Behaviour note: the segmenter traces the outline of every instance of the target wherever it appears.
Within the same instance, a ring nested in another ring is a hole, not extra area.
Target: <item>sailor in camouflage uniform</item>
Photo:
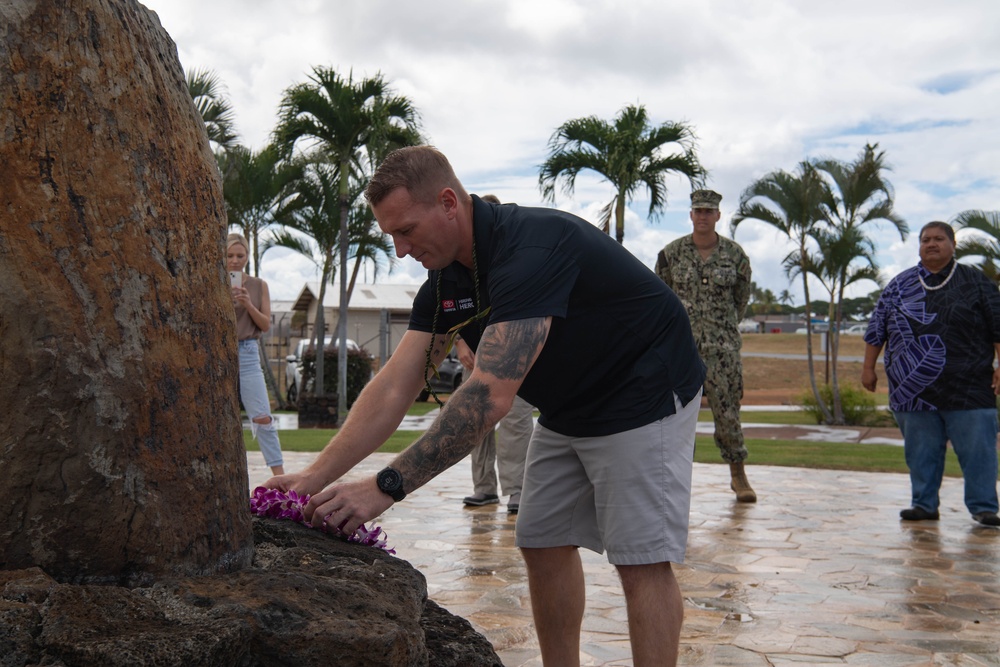
[[[739,415],[740,403],[743,393],[742,365],[740,356],[741,340],[738,324],[742,318],[750,297],[751,268],[747,255],[737,243],[718,234],[714,229],[720,218],[719,204],[722,195],[710,190],[696,190],[691,195],[691,214],[693,233],[671,242],[658,254],[656,273],[681,299],[688,313],[700,354],[708,369],[704,390],[716,424],[714,438],[724,460],[730,464],[733,489],[739,502],[756,502],[756,496],[746,477],[744,463],[747,456]]]

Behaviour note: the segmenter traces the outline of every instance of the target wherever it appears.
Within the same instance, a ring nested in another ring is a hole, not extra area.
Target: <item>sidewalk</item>
[[[897,512],[910,503],[907,475],[755,466],[747,469],[760,501],[752,505],[736,504],[729,488],[728,467],[696,463],[687,564],[675,567],[686,602],[680,665],[745,667],[825,665],[861,665],[894,667],[1000,665],[1000,530],[975,524],[962,505],[962,480],[944,479],[940,522],[901,523]],[[376,522],[388,532],[390,546],[426,576],[429,596],[451,612],[466,618],[491,641],[507,667],[541,667],[523,564],[513,541],[514,518],[502,504],[470,509],[460,502],[471,490],[469,462],[465,459],[392,508]],[[581,549],[587,581],[587,601],[580,664],[592,667],[631,667],[624,599],[614,570],[603,557]],[[270,476],[258,452],[248,453],[251,489]],[[376,473],[393,455],[375,453],[347,478]],[[316,454],[286,453],[286,470],[300,470]]]

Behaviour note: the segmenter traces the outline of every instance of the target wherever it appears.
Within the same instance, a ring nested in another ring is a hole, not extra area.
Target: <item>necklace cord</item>
[[[922,286],[927,291],[935,291],[941,289],[947,285],[954,275],[958,265],[957,261],[952,260],[952,267],[949,273],[940,284],[933,286],[927,285],[919,271],[917,273],[918,280]]]
[[[431,374],[438,376],[437,367],[433,364],[431,359],[435,341],[437,327],[441,310],[441,293],[442,271],[438,269],[435,287],[435,298],[436,302],[434,314],[432,321],[432,334],[430,342],[425,354],[425,366],[424,371],[425,385],[424,389],[435,401],[439,407],[443,407],[444,404],[430,383]],[[457,336],[462,328],[477,319],[481,337],[484,330],[483,322],[490,309],[479,313],[480,295],[480,287],[474,225],[473,227],[472,240],[472,252],[474,287],[474,308],[475,316],[450,329],[446,352],[450,351]]]

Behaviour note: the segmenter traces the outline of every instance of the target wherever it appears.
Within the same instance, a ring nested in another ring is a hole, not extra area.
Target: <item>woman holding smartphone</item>
[[[248,242],[240,233],[230,233],[227,240],[226,261],[231,281],[231,289],[236,315],[239,357],[239,386],[241,400],[249,418],[253,435],[258,441],[266,463],[274,475],[284,474],[283,461],[276,425],[270,411],[270,402],[261,367],[259,352],[259,337],[270,328],[270,301],[267,282],[244,273],[248,260]]]

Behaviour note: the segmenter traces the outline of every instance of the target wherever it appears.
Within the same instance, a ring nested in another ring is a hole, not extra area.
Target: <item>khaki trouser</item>
[[[499,423],[496,432],[491,431],[471,453],[472,476],[475,494],[498,495],[496,466],[499,470],[499,482],[504,496],[520,493],[522,484],[526,451],[534,426],[532,406],[519,397],[515,397],[511,410]]]

